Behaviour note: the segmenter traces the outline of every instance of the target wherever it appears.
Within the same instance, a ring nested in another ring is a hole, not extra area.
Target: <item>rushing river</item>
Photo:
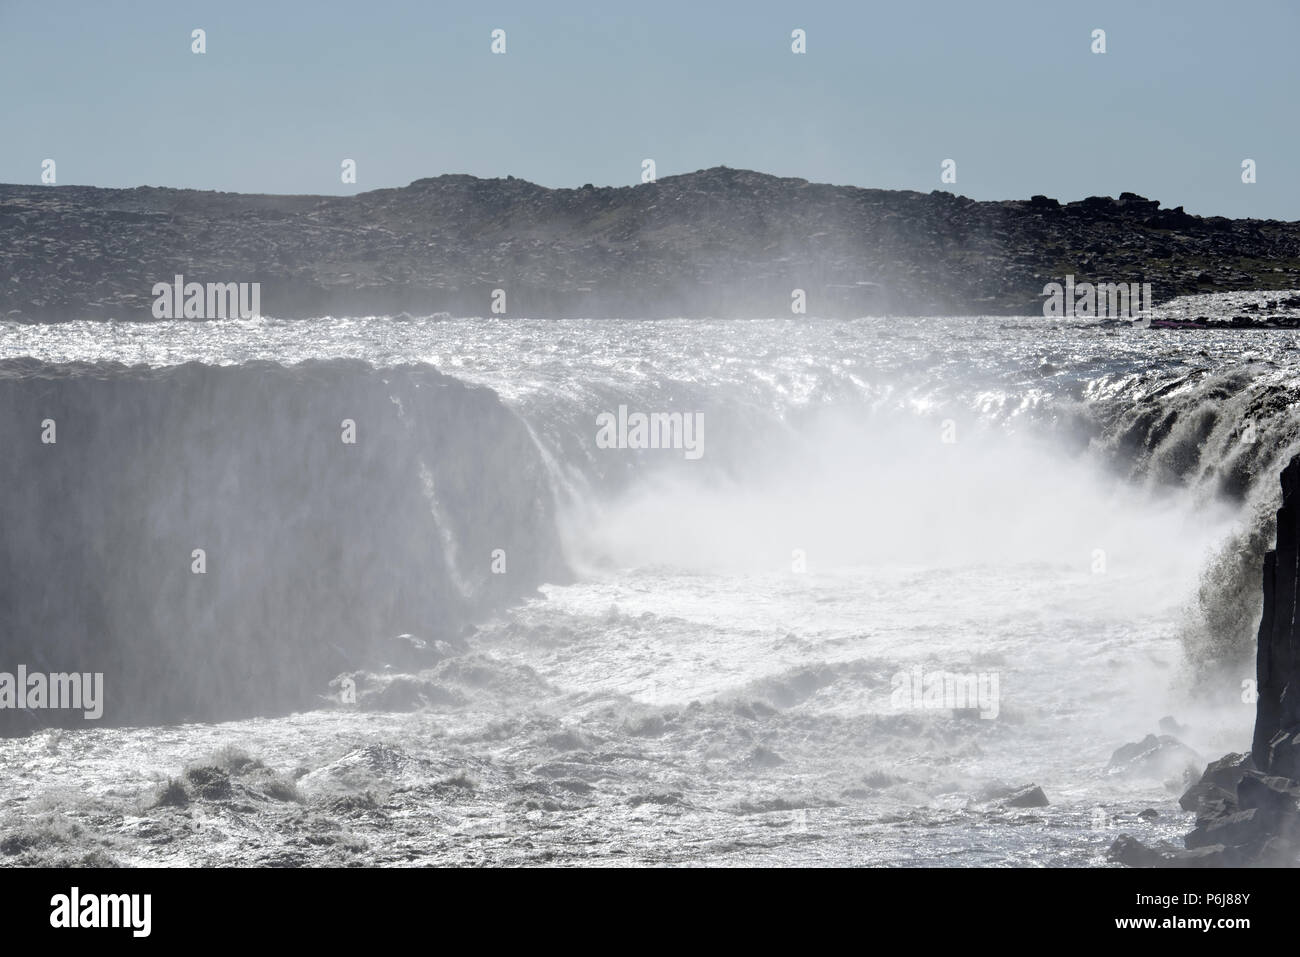
[[[368,688],[415,687],[346,704],[323,686],[318,710],[225,722],[44,731],[0,741],[0,862],[97,861],[124,864],[556,863],[1001,865],[1098,865],[1118,833],[1178,841],[1191,819],[1176,806],[1189,769],[1248,745],[1254,710],[1243,696],[1259,609],[1258,565],[1281,466],[1296,442],[1297,334],[1153,330],[1028,318],[872,318],[853,322],[375,319],[0,325],[0,358],[158,366],[352,358],[383,368],[419,363],[495,392],[528,429],[546,466],[570,577],[482,621],[455,654],[415,676],[376,674]],[[176,805],[155,803],[165,783],[195,764],[224,767],[233,785]],[[636,415],[700,424],[687,443],[669,430],[649,449],[630,436]],[[1111,764],[1112,752],[1151,733],[1178,738],[1147,759]],[[1006,794],[1032,783],[1044,789],[1047,807],[1005,807]],[[508,477],[482,474],[484,495]]]

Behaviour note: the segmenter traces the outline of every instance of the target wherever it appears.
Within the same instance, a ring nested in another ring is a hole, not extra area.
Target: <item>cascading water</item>
[[[242,365],[258,360],[361,359],[380,370],[416,362],[493,391],[517,418],[544,468],[569,578],[544,583],[538,595],[484,617],[462,651],[429,667],[397,666],[361,679],[361,705],[220,725],[80,731],[59,746],[78,749],[87,781],[147,782],[175,771],[197,749],[232,742],[287,770],[304,762],[300,785],[315,801],[369,788],[425,822],[418,836],[353,821],[378,858],[452,860],[586,857],[675,861],[808,860],[899,863],[1096,862],[1120,827],[1173,838],[1186,828],[1174,802],[1189,768],[1247,743],[1254,710],[1242,697],[1259,610],[1258,569],[1276,502],[1276,472],[1296,443],[1295,335],[1142,330],[1030,319],[962,318],[723,322],[412,320],[375,319],[0,327],[0,356],[63,362]],[[598,416],[699,415],[702,454],[602,440]],[[502,493],[521,458],[484,453],[486,466],[466,481],[487,508],[525,509],[528,499]],[[1182,742],[1155,762],[1110,765],[1111,751],[1162,727]],[[997,687],[996,700],[964,701],[921,693],[927,677],[947,673]],[[467,561],[450,500],[437,494],[438,551],[454,566]],[[44,741],[37,735],[4,743],[11,758],[45,781]],[[1002,794],[1033,781],[1053,803],[1032,813],[1002,807]],[[121,798],[100,784],[61,812],[100,817]],[[168,859],[220,861],[225,850],[177,842]],[[377,741],[398,757],[371,762]],[[521,844],[494,844],[488,832],[514,835]],[[104,765],[135,753],[116,777]],[[463,771],[474,786],[445,785]]]

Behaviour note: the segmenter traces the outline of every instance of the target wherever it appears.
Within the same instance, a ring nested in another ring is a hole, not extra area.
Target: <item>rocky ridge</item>
[[[1279,290],[1300,287],[1300,223],[1194,216],[1131,193],[1064,203],[1042,196],[1017,201],[979,202],[943,191],[927,193],[835,186],[720,167],[633,186],[550,189],[520,180],[447,175],[346,197],[253,195],[150,187],[112,188],[0,185],[0,320],[152,319],[153,285],[162,281],[259,282],[262,314],[288,319],[328,315],[433,314],[490,315],[494,289],[506,290],[505,315],[539,317],[752,317],[790,314],[792,289],[806,291],[808,315],[847,317],[870,314],[1039,314],[1044,285],[1073,273],[1081,282],[1150,282],[1156,302],[1188,294],[1247,289]]]

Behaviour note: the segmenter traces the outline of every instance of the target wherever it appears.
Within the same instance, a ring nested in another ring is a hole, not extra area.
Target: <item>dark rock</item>
[[[1223,800],[1235,802],[1237,786],[1246,772],[1254,770],[1253,758],[1248,754],[1233,753],[1210,763],[1206,768],[1199,781],[1188,789],[1181,797],[1179,803],[1184,810],[1198,812],[1206,802],[1213,800]]]
[[[1181,205],[1172,209],[1156,211],[1147,222],[1153,227],[1163,229],[1183,229],[1198,223],[1198,218],[1186,213]]]
[[[1131,867],[1148,868],[1161,866],[1165,861],[1165,856],[1159,851],[1149,847],[1136,838],[1123,833],[1112,843],[1107,853],[1108,860]]]
[[[1235,795],[1230,795],[1225,798],[1216,798],[1206,801],[1197,811],[1196,820],[1197,826],[1202,825],[1238,812],[1240,809],[1236,801]]]
[[[1108,765],[1112,767],[1128,763],[1136,758],[1159,748],[1160,743],[1156,736],[1149,733],[1143,741],[1124,745],[1113,752]]]
[[[1204,784],[1197,782],[1180,797],[1180,805],[1184,810],[1193,812],[1199,816],[1210,816],[1237,810],[1235,791],[1227,791],[1210,784]]]
[[[169,779],[167,783],[160,789],[155,802],[155,807],[184,807],[190,803],[190,795],[182,782],[174,779]]]
[[[1192,849],[1214,845],[1235,846],[1263,843],[1269,836],[1267,832],[1268,818],[1256,808],[1251,808],[1200,824],[1184,838],[1187,849]]]
[[[1159,735],[1149,734],[1141,741],[1122,746],[1113,753],[1107,768],[1113,773],[1139,774],[1163,778],[1173,774],[1180,774],[1190,766],[1199,765],[1202,759],[1192,750],[1170,735]]]
[[[1293,731],[1280,731],[1269,740],[1266,766],[1271,773],[1294,779],[1300,778],[1300,735]],[[1289,683],[1284,689],[1282,701],[1286,702],[1289,692],[1293,686]]]
[[[1217,844],[1193,849],[1177,850],[1170,853],[1167,866],[1193,868],[1240,867],[1247,861],[1247,857],[1240,849]]]
[[[1300,455],[1288,463],[1281,474],[1282,504],[1278,511],[1276,548],[1265,555],[1263,576],[1264,606],[1257,641],[1257,710],[1252,750],[1256,768],[1294,778],[1300,771],[1296,766],[1297,746],[1291,733],[1299,723],[1294,692],[1286,694],[1297,678],[1294,648],[1296,639],[1294,623],[1297,609],[1297,573],[1300,568],[1300,498],[1295,497],[1300,485],[1300,459]],[[1288,732],[1286,737],[1278,738],[1281,732]]]
[[[1239,851],[1220,845],[1212,845],[1190,849],[1178,849],[1162,841],[1152,848],[1130,835],[1122,834],[1112,843],[1107,853],[1107,860],[1137,868],[1182,868],[1238,866],[1244,858]]]
[[[188,769],[185,774],[185,779],[191,792],[202,798],[216,800],[231,796],[232,790],[230,775],[225,769],[214,766],[199,766]]]
[[[1138,816],[1143,819],[1149,821],[1159,818],[1159,812],[1152,808],[1148,808],[1140,812]]]
[[[1036,785],[1029,785],[1016,791],[1003,801],[1003,806],[1011,808],[1024,808],[1048,806],[1050,802],[1041,788]]]
[[[1259,772],[1248,772],[1239,783],[1237,789],[1237,804],[1240,809],[1259,809],[1273,815],[1284,811],[1292,814],[1300,813],[1300,784],[1288,778],[1263,774]]]

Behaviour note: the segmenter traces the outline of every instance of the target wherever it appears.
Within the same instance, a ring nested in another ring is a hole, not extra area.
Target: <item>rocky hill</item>
[[[549,189],[520,180],[448,175],[349,197],[251,195],[147,187],[116,189],[64,186],[0,186],[0,318],[34,323],[84,318],[151,319],[154,284],[183,275],[188,282],[260,282],[261,313],[290,319],[330,314],[492,314],[493,290],[504,289],[506,316],[769,316],[790,314],[792,289],[806,290],[808,315],[917,314],[1038,314],[1044,284],[1069,274],[1094,282],[1151,282],[1156,301],[1190,293],[1300,287],[1300,223],[1196,217],[1130,193],[1064,204],[1040,195],[1023,201],[978,202],[945,192],[892,191],[827,185],[727,168],[716,168],[630,187]]]

